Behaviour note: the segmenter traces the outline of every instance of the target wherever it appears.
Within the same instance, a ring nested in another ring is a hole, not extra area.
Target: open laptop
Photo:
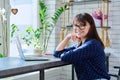
[[[16,36],[15,39],[18,50],[21,60],[22,59],[26,61],[48,61],[50,59],[44,56],[38,56],[40,57],[36,56],[25,56],[23,52],[20,40],[18,36]]]

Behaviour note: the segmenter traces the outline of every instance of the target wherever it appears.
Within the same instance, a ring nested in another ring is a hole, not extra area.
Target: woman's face
[[[88,33],[91,26],[90,25],[87,21],[85,25],[84,23],[75,21],[73,25],[74,34],[75,32],[78,38],[86,38],[87,33]]]

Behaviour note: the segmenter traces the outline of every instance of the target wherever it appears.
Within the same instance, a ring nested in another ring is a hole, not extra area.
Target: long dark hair
[[[100,38],[96,29],[96,26],[93,18],[90,14],[86,13],[79,13],[81,14],[77,14],[74,19],[73,22],[74,24],[74,21],[83,22],[81,23],[86,24],[87,21],[90,25],[90,28],[88,33],[86,37],[89,38],[95,39],[99,41],[100,41],[100,42],[102,45],[104,49],[104,45]]]

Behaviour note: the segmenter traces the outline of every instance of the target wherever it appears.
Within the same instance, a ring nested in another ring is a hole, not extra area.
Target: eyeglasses
[[[73,24],[73,26],[79,28],[80,30],[84,30],[86,26],[86,24],[76,25],[78,24]]]

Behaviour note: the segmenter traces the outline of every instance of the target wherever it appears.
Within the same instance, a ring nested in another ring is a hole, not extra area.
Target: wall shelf
[[[105,26],[102,26],[104,27],[97,26],[96,28],[108,28],[108,29],[112,27],[107,26],[109,27]]]
[[[64,3],[67,5],[80,5],[78,4],[83,5],[86,3],[87,4],[91,4],[95,3],[93,4],[97,3],[95,4],[103,2],[102,1],[102,0],[83,0],[81,1],[69,2]],[[112,2],[109,0],[104,0],[104,2],[108,3],[106,2]]]
[[[108,26],[102,26],[104,27],[98,26],[95,28],[109,28],[107,29],[112,28],[110,26],[106,27]],[[66,26],[68,28],[70,28],[74,26],[71,24]]]

